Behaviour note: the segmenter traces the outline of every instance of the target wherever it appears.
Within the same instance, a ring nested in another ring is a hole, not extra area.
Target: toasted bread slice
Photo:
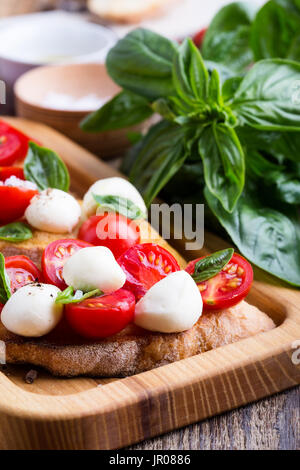
[[[117,335],[98,342],[88,342],[70,331],[69,327],[63,322],[47,336],[35,339],[25,338],[10,334],[0,322],[0,339],[6,343],[6,355],[8,363],[28,363],[45,368],[55,375],[69,377],[82,375],[87,376],[108,377],[129,376],[180,360],[272,329],[275,325],[271,319],[255,307],[243,301],[236,306],[219,312],[204,314],[193,328],[182,333],[174,334],[151,333],[134,325],[130,325]]]
[[[143,21],[149,17],[154,16],[164,11],[171,4],[179,0],[105,0],[88,0],[88,7],[92,13],[105,20],[120,23],[137,23]]]

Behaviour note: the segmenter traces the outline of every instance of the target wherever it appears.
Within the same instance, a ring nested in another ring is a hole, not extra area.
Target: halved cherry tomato
[[[251,264],[241,256],[235,253],[230,261],[219,274],[209,280],[197,283],[202,296],[204,309],[207,310],[220,310],[228,308],[235,305],[245,298],[249,292],[253,281],[253,272]],[[189,263],[186,270],[189,274],[194,274],[195,265],[199,260],[204,258],[199,258]]]
[[[7,257],[5,259],[5,265],[6,271],[11,281],[11,288],[12,294],[21,287],[33,282],[43,282],[43,277],[41,272],[33,262],[27,257],[22,255]]]
[[[154,243],[138,244],[128,250],[117,260],[126,275],[127,279],[124,287],[134,293],[137,300],[144,296],[147,291],[156,283],[171,273],[180,270],[180,267],[176,259],[165,249]]]
[[[0,167],[0,181],[5,181],[12,176],[14,176],[18,178],[19,179],[24,180],[24,172],[22,168],[20,167]]]
[[[12,294],[17,290],[26,285],[35,282],[43,282],[43,277],[41,272],[33,262],[27,257],[22,255],[7,257],[5,259],[5,265],[6,271],[10,279],[11,285],[11,290]],[[0,304],[0,313],[4,305]]]
[[[92,339],[101,339],[116,334],[126,327],[129,323],[133,321],[135,309],[135,298],[132,293],[124,289],[121,289],[113,293],[94,298],[89,299],[77,304],[69,304],[66,306],[65,313],[67,320],[73,329],[82,336]]]
[[[68,258],[72,256],[76,252],[82,248],[91,247],[92,245],[83,241],[75,239],[60,239],[62,240],[57,240],[49,244],[45,249],[43,253],[42,260],[42,271],[44,278],[47,283],[55,285],[62,290],[66,289],[67,286],[62,277],[62,272],[64,264]]]
[[[19,187],[7,186],[0,186],[0,225],[9,223],[14,221],[22,217],[31,200],[34,196],[38,194],[38,191]]]
[[[102,215],[90,217],[82,226],[79,232],[79,239],[83,240],[97,246],[105,246],[110,249],[116,258],[122,255],[126,250],[140,242],[140,229],[133,221],[120,214],[114,213],[106,213]]]
[[[0,165],[4,166],[11,165],[18,160],[23,160],[27,155],[30,138],[5,122],[0,119]]]
[[[202,46],[205,35],[207,31],[207,28],[204,28],[199,31],[199,32],[194,35],[193,40],[194,44],[200,49]]]

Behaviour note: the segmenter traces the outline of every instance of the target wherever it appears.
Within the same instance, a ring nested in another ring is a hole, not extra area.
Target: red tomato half
[[[24,173],[22,168],[18,167],[0,167],[0,181],[5,181],[12,176],[15,176],[19,179],[24,180]]]
[[[147,243],[145,244],[139,244],[128,250],[118,259],[118,262],[126,274],[127,280],[124,287],[134,293],[137,300],[144,296],[147,291],[156,283],[171,273],[180,270],[180,267],[173,255],[163,248],[156,244]]]
[[[25,189],[17,187],[7,186],[0,186],[0,225],[9,223],[14,221],[22,217],[31,200],[34,196],[38,194],[38,190]]]
[[[234,254],[230,262],[225,266],[221,272],[214,277],[206,281],[197,284],[201,293],[205,310],[218,310],[225,309],[237,304],[246,297],[250,290],[253,280],[253,272],[252,267],[248,261],[238,254]],[[195,265],[202,257],[189,263],[186,270],[189,274],[193,274],[194,272]]]
[[[14,164],[14,162],[18,160],[22,160],[26,157],[28,150],[28,144],[31,139],[21,132],[11,126],[4,121],[0,120],[0,165],[5,166]]]
[[[128,249],[140,242],[140,228],[131,220],[122,215],[115,213],[106,213],[102,215],[90,217],[82,226],[79,232],[79,239],[83,240],[97,246],[105,246],[110,249],[116,258],[122,255]]]
[[[203,28],[203,29],[199,31],[199,32],[194,35],[193,40],[194,44],[200,49],[202,46],[206,32],[207,32],[207,28]]]
[[[135,309],[135,298],[132,293],[124,289],[121,289],[113,293],[94,298],[89,299],[77,304],[69,304],[66,306],[65,313],[67,320],[73,329],[82,336],[92,339],[101,339],[116,334],[126,327],[129,323],[133,321]]]
[[[11,281],[11,289],[13,293],[20,288],[30,283],[35,282],[43,282],[43,277],[41,271],[37,267],[28,257],[22,255],[5,258],[5,265],[6,271]]]
[[[11,289],[12,293],[28,284],[35,282],[43,282],[43,277],[41,271],[37,267],[28,257],[22,255],[5,258],[5,265],[6,271],[10,279],[11,283]],[[4,305],[0,304],[0,313]]]
[[[91,247],[92,245],[83,241],[75,239],[60,239],[62,240],[57,240],[49,244],[45,249],[43,253],[42,260],[42,270],[44,278],[47,283],[55,285],[62,290],[66,289],[67,286],[62,277],[62,272],[64,264],[68,258],[72,256],[76,252],[82,248]]]

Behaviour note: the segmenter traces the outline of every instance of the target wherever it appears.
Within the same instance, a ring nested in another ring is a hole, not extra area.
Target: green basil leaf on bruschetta
[[[191,275],[196,283],[205,281],[210,279],[217,275],[230,261],[234,253],[234,249],[230,248],[212,254],[198,261],[195,266],[194,273]]]
[[[92,297],[99,296],[103,295],[103,294],[102,290],[96,289],[87,293],[82,293],[84,292],[77,290],[76,292],[73,287],[68,287],[63,291],[58,294],[55,302],[58,304],[62,304],[65,305],[73,303],[79,303],[83,301]]]
[[[29,146],[29,150],[24,163],[24,172],[26,180],[34,182],[40,191],[50,188],[55,188],[67,192],[70,185],[70,178],[69,173],[65,164],[55,152],[49,149],[40,146],[30,141]]]
[[[108,195],[97,195],[93,194],[94,199],[97,203],[100,208],[106,211],[119,213],[119,214],[123,215],[128,218],[133,220],[142,219],[146,219],[147,215],[137,206],[130,200],[126,198],[120,196]]]
[[[16,223],[11,223],[0,227],[0,240],[1,240],[13,243],[17,243],[31,239],[33,236],[33,234],[30,228],[25,224],[21,222],[14,222]]]
[[[10,284],[10,280],[5,268],[5,260],[4,256],[1,252],[0,255],[0,302],[1,304],[5,304],[11,296],[12,295],[11,290]]]

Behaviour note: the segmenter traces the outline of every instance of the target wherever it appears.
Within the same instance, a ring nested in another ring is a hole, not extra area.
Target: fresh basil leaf
[[[241,83],[234,96],[233,102],[231,106],[233,111],[237,114],[241,125],[245,124],[260,130],[281,131],[300,131],[300,111],[299,102],[295,94],[295,83],[298,83],[300,79],[300,63],[290,61],[281,59],[273,59],[259,62],[249,71]]]
[[[200,53],[194,43],[189,39],[185,39],[183,43],[180,46],[174,58],[173,73],[173,80],[175,88],[178,94],[183,100],[192,105],[196,104],[196,100],[205,101],[208,95],[208,81],[209,75]]]
[[[38,145],[32,142],[30,142],[27,156],[24,163],[24,172],[26,180],[31,181],[36,184],[40,191],[49,188],[56,188],[64,191],[68,191],[70,184],[70,177],[66,166],[54,151]]]
[[[0,253],[0,303],[4,304],[8,301],[12,294],[11,291],[11,284],[10,279],[6,271],[5,264],[5,259],[2,253]]]
[[[211,74],[213,70],[217,70],[218,73],[220,77],[222,83],[223,83],[227,80],[236,76],[236,72],[235,72],[228,67],[227,67],[223,64],[208,60],[204,60],[204,63],[209,73],[210,74]]]
[[[286,159],[295,162],[300,162],[300,154],[299,150],[300,146],[300,132],[289,132],[287,133],[279,133],[275,136],[273,135],[272,141],[269,146],[263,149],[273,155],[278,159],[282,161]]]
[[[135,131],[128,131],[126,135],[131,145],[135,145],[136,144],[142,139],[143,135],[141,132]]]
[[[173,122],[176,117],[176,116],[171,108],[170,104],[168,100],[164,98],[161,98],[152,103],[152,107],[153,111],[160,115],[165,119],[166,119]]]
[[[236,128],[237,133],[243,147],[247,148],[247,153],[252,152],[262,153],[271,157],[280,164],[286,159],[296,162],[300,160],[297,153],[298,142],[300,146],[300,133],[296,132],[286,132],[262,131],[246,126]]]
[[[233,97],[241,83],[243,79],[243,77],[234,77],[227,79],[224,83],[222,89],[222,94],[224,102],[230,101]]]
[[[296,205],[300,204],[300,180],[299,176],[292,172],[276,170],[268,174],[265,179],[267,184],[271,187],[273,197],[285,203],[289,204]]]
[[[213,70],[213,71],[210,78],[208,95],[208,99],[212,106],[221,105],[223,105],[223,102],[221,90],[220,78],[218,73],[217,70]]]
[[[147,206],[149,206],[154,198],[165,185],[179,169],[182,165],[188,154],[186,151],[184,139],[185,134],[185,130],[178,125],[167,121],[163,121],[152,127],[150,131],[139,144],[138,153],[135,157],[135,162],[130,173],[130,180],[138,189],[142,194]]]
[[[17,222],[2,226],[0,228],[0,240],[2,240],[13,243],[16,243],[31,239],[33,236],[32,232],[29,227],[25,224],[21,222]]]
[[[257,151],[248,149],[246,156],[247,169],[247,173],[250,173],[251,177],[255,177],[263,179],[268,178],[270,174],[275,172],[284,170],[284,166],[278,164],[271,161]]]
[[[119,196],[107,195],[104,196],[93,194],[94,199],[98,205],[100,207],[105,210],[119,213],[130,219],[134,220],[139,219],[146,219],[147,215],[137,206],[130,200]]]
[[[191,275],[196,283],[202,282],[210,279],[214,277],[221,272],[224,267],[229,263],[234,253],[234,249],[230,248],[212,254],[198,261],[195,265],[194,273]]]
[[[145,120],[151,116],[153,112],[147,100],[144,98],[128,91],[123,91],[117,95],[110,101],[97,111],[89,115],[82,121],[80,126],[83,131],[95,133],[119,129],[129,127],[139,123]]]
[[[256,151],[251,150],[247,152],[246,160],[247,162],[247,173],[253,178],[255,178],[258,184],[271,193],[273,198],[288,204],[293,204],[295,205],[300,204],[300,174],[291,170],[286,166],[271,162],[267,158]]]
[[[141,138],[127,151],[123,160],[122,161],[120,169],[122,173],[126,174],[128,177],[135,163],[138,158],[139,153],[143,147],[146,136],[141,136]],[[150,129],[148,133],[152,130]]]
[[[251,35],[251,44],[256,60],[272,58],[286,58],[290,53],[295,37],[299,35],[300,25],[300,9],[295,0],[271,0],[262,7],[257,14],[252,26]],[[292,58],[298,58],[294,56]]]
[[[286,57],[291,60],[296,61],[300,61],[300,36],[296,36],[293,40],[288,53]]]
[[[199,152],[202,158],[204,168],[205,182],[212,194],[219,200],[226,211],[232,212],[243,190],[245,179],[245,166],[244,153],[234,129],[231,128],[224,124],[218,124],[214,123],[213,126],[207,127],[203,132],[199,140]]]
[[[208,205],[244,256],[262,269],[295,286],[300,286],[300,225],[297,210],[288,206],[274,208],[264,202],[265,192],[260,196],[257,187],[243,192],[232,214],[226,211],[210,191],[206,187],[205,194]]]
[[[228,65],[232,70],[241,71],[253,61],[253,54],[250,45],[250,26],[255,15],[255,9],[251,3],[236,2],[222,8],[213,19],[205,35],[202,48],[203,58]]]
[[[177,44],[160,35],[148,30],[139,28],[129,33],[114,46],[108,54],[106,62],[108,73],[118,85],[137,94],[145,97],[150,100],[153,100],[173,94],[174,90],[172,78],[172,67],[175,54],[178,47]]]
[[[97,289],[94,290],[84,294],[82,291],[78,291],[74,292],[74,288],[72,287],[68,287],[68,288],[61,292],[57,295],[55,303],[59,304],[63,304],[63,305],[80,303],[89,298],[103,295],[103,292],[101,290]]]

